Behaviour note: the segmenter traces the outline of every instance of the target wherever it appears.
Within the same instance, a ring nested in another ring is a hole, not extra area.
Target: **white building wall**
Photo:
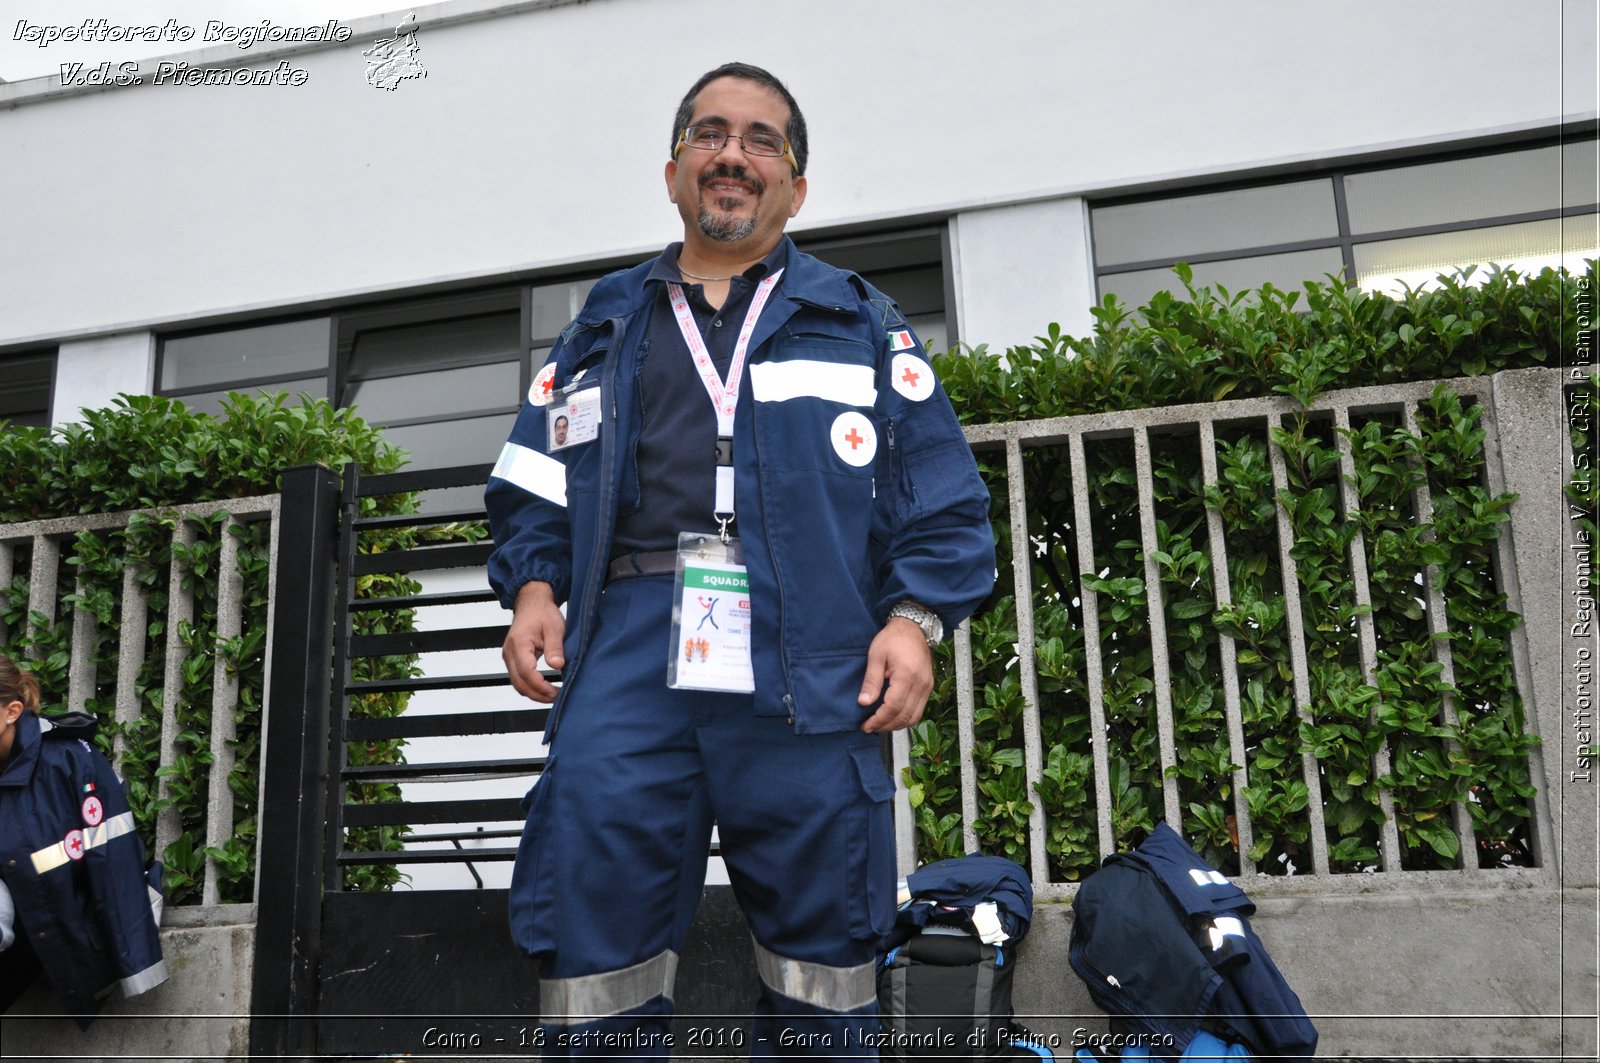
[[[1052,322],[1060,324],[1066,333],[1079,336],[1091,333],[1096,295],[1087,203],[1080,196],[958,213],[950,221],[950,265],[956,290],[956,320],[962,342],[985,343],[997,354],[1014,345],[1031,343]]]
[[[0,347],[112,332],[509,271],[649,252],[674,236],[678,224],[661,184],[675,98],[699,72],[733,57],[767,66],[789,82],[812,124],[811,193],[796,230],[933,216],[1396,145],[1446,142],[1482,132],[1544,127],[1594,110],[1594,9],[1589,0],[1441,0],[1408,4],[1355,0],[1333,7],[1260,0],[1150,0],[1116,7],[1063,0],[824,0],[739,14],[705,0],[594,0],[584,5],[453,0],[417,9],[424,78],[381,92],[366,83],[362,48],[392,32],[395,16],[356,20],[348,43],[306,52],[220,46],[185,58],[199,65],[246,55],[267,68],[283,58],[309,73],[300,87],[135,86],[60,94],[50,79],[0,86],[0,202],[12,204],[0,253]],[[959,301],[968,342],[1018,306],[1000,278],[966,271]],[[1018,214],[973,221],[990,249]]]
[[[58,349],[51,418],[53,425],[79,421],[81,409],[99,409],[110,405],[119,394],[148,394],[154,389],[155,335],[147,330],[62,343]]]

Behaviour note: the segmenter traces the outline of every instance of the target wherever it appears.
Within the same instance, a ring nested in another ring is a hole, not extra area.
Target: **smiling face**
[[[776,245],[788,220],[797,214],[805,198],[806,179],[795,175],[787,158],[746,154],[741,141],[731,137],[719,151],[708,151],[684,146],[667,165],[665,175],[670,198],[685,222],[685,244],[720,258],[734,252],[743,259],[761,258]],[[791,112],[780,95],[755,82],[735,77],[722,77],[706,85],[695,99],[690,125],[714,125],[734,136],[760,131],[784,135]]]

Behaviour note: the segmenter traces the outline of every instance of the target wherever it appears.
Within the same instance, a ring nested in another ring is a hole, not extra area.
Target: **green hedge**
[[[1404,868],[1529,864],[1529,749],[1507,645],[1517,623],[1494,580],[1493,550],[1512,497],[1491,497],[1484,484],[1481,409],[1440,388],[1419,408],[1417,435],[1382,417],[1356,420],[1350,433],[1361,510],[1347,521],[1340,502],[1338,456],[1332,423],[1303,411],[1270,433],[1287,458],[1289,491],[1273,488],[1265,430],[1233,427],[1218,432],[1219,484],[1204,487],[1197,436],[1151,435],[1154,487],[1178,764],[1174,770],[1189,840],[1221,868],[1238,870],[1218,632],[1236,639],[1256,866],[1268,874],[1310,870],[1310,802],[1321,802],[1334,871],[1372,870],[1378,865],[1379,788],[1393,792]],[[1464,271],[1399,299],[1357,291],[1331,279],[1298,292],[1198,290],[1182,265],[1175,270],[1188,298],[1159,293],[1135,313],[1109,296],[1095,311],[1096,331],[1086,339],[1050,332],[997,358],[957,349],[936,358],[936,367],[965,424],[979,424],[1261,396],[1289,396],[1304,407],[1327,389],[1477,375],[1560,362],[1578,327],[1575,280],[1562,272]],[[1124,845],[1163,814],[1152,654],[1132,440],[1088,442],[1086,484],[1071,483],[1065,444],[1025,449],[1044,771],[1031,791],[1023,771],[1021,690],[1004,457],[980,452],[980,468],[991,487],[1000,566],[996,597],[972,622],[978,696],[975,722],[979,847],[1028,862],[1028,815],[1043,802],[1051,879],[1076,881],[1102,860],[1097,837],[1080,581],[1097,593],[1102,650],[1114,835]],[[945,667],[926,720],[915,729],[908,783],[924,860],[961,852],[954,680]],[[1374,684],[1363,682],[1347,550],[1358,527],[1365,538],[1379,656]],[[1431,564],[1446,598],[1457,682],[1443,684],[1416,582]],[[1292,622],[1307,635],[1313,722],[1303,725],[1295,711],[1287,634]],[[1279,507],[1289,514],[1302,616],[1287,617],[1276,543]],[[1216,607],[1206,524],[1215,509],[1227,531],[1232,601]],[[1074,505],[1076,491],[1089,493],[1095,571],[1078,571]],[[1449,816],[1454,802],[1467,801],[1480,852],[1462,855]],[[1412,488],[1425,481],[1432,491],[1434,521],[1421,529],[1412,520]],[[1310,793],[1300,767],[1304,748],[1323,764],[1319,793]],[[1370,757],[1383,744],[1392,752],[1391,772],[1375,778]],[[1457,705],[1460,725],[1441,722],[1439,704],[1448,693]]]
[[[234,395],[216,417],[189,411],[178,400],[124,395],[106,409],[84,411],[82,423],[47,429],[0,425],[0,481],[10,485],[0,499],[0,521],[9,523],[100,512],[146,510],[121,531],[79,534],[63,551],[56,623],[29,612],[28,551],[22,548],[11,585],[0,589],[0,610],[10,637],[0,650],[32,667],[42,684],[47,709],[66,700],[73,608],[86,607],[96,616],[96,684],[87,706],[103,720],[98,740],[109,755],[114,734],[126,733],[129,752],[122,766],[131,804],[151,852],[156,814],[171,806],[179,810],[183,833],[163,854],[169,901],[196,902],[203,879],[210,754],[210,707],[215,656],[220,653],[239,680],[234,769],[228,781],[234,804],[235,837],[217,850],[223,901],[252,900],[268,592],[269,530],[265,521],[241,524],[238,545],[243,582],[244,624],[240,637],[223,642],[216,635],[216,571],[225,514],[196,523],[196,543],[185,551],[195,620],[179,629],[186,655],[175,706],[180,731],[175,762],[158,767],[167,622],[167,589],[175,518],[161,513],[163,507],[275,493],[281,468],[315,462],[336,469],[354,461],[370,474],[395,471],[405,458],[359,417],[320,400]],[[123,570],[133,564],[149,597],[144,662],[136,682],[143,715],[125,728],[114,719]],[[416,673],[414,657],[358,660],[358,678],[392,678]],[[414,593],[418,584],[402,576],[382,575],[360,578],[357,592],[371,597]],[[351,747],[351,763],[394,763],[403,758],[399,742]],[[349,888],[382,888],[399,878],[393,867],[356,869],[348,878]],[[351,843],[363,848],[396,848],[402,828],[373,829]],[[389,716],[405,709],[402,695],[364,700],[354,712]],[[370,514],[414,509],[409,495],[362,501]],[[355,615],[353,623],[410,626],[410,615]],[[370,786],[351,796],[357,800],[396,800],[394,786]],[[389,533],[363,550],[397,547],[408,533]],[[163,778],[170,795],[158,793]]]
[[[1493,581],[1492,551],[1511,499],[1486,493],[1478,408],[1442,390],[1421,407],[1416,437],[1378,419],[1352,426],[1381,660],[1375,685],[1361,682],[1345,550],[1358,524],[1344,519],[1337,498],[1337,458],[1330,426],[1303,414],[1273,433],[1289,460],[1290,492],[1274,495],[1263,434],[1240,430],[1219,435],[1220,485],[1204,489],[1192,439],[1153,437],[1160,552],[1186,833],[1219,867],[1237,868],[1229,827],[1232,765],[1224,732],[1217,631],[1237,640],[1257,864],[1267,872],[1308,867],[1309,802],[1321,801],[1337,870],[1371,869],[1377,858],[1377,788],[1393,791],[1407,868],[1529,862],[1527,739],[1505,647],[1516,622]],[[1187,301],[1160,292],[1135,314],[1108,297],[1087,339],[1050,332],[1000,359],[951,350],[935,363],[967,424],[1277,394],[1307,403],[1326,388],[1464,376],[1559,362],[1579,327],[1572,277],[1494,270],[1476,287],[1462,274],[1397,300],[1334,284],[1308,284],[1304,292],[1195,290],[1180,266]],[[404,459],[367,424],[322,402],[233,395],[218,418],[192,413],[170,399],[129,396],[69,427],[0,430],[0,522],[164,506],[274,492],[278,468],[308,462],[392,472]],[[1073,881],[1098,865],[1073,504],[1063,447],[1026,450],[1045,772],[1031,791],[1022,770],[1022,703],[1003,461],[979,455],[992,489],[1001,568],[996,599],[972,623],[980,701],[976,722],[981,846],[1027,861],[1027,815],[1043,801],[1052,879]],[[1120,841],[1150,827],[1161,808],[1149,634],[1131,445],[1095,443],[1088,451],[1097,597],[1104,643],[1114,831]],[[196,622],[187,630],[179,762],[167,770],[185,833],[165,854],[176,900],[194,899],[201,875],[212,655],[221,651],[240,676],[238,766],[231,779],[238,836],[220,851],[226,900],[249,899],[252,874],[267,566],[264,526],[244,530],[247,630],[235,643],[216,645],[214,587],[196,580]],[[96,710],[110,742],[121,570],[137,559],[152,599],[148,657],[138,683],[145,716],[129,728],[128,792],[147,831],[162,806],[155,779],[170,521],[154,516],[111,535],[81,535],[68,560],[84,580],[82,596],[64,587],[57,617],[81,602],[98,616]],[[908,777],[923,858],[961,851],[953,676],[943,667],[927,719],[914,732]],[[0,591],[11,656],[32,660],[52,703],[65,697],[70,622],[28,624],[26,575]],[[1462,725],[1439,724],[1440,683],[1424,618],[1407,588],[1432,564],[1449,602]],[[1287,624],[1301,622],[1312,661],[1313,725],[1303,727],[1294,712],[1287,649]],[[1229,534],[1232,602],[1215,609],[1205,532],[1207,510],[1221,512]],[[1286,617],[1275,544],[1278,506],[1290,514],[1303,617]],[[1468,796],[1480,853],[1456,854],[1448,808]],[[1427,481],[1436,515],[1427,535],[1409,520],[1411,485]],[[1309,794],[1299,772],[1301,748],[1313,749],[1327,768],[1320,794]],[[481,528],[386,534],[361,549],[397,547],[405,537],[476,538]],[[404,756],[397,742],[350,749],[352,763],[393,763]],[[350,871],[347,888],[383,888],[399,878],[393,867]],[[410,594],[417,585],[403,576],[366,578],[361,595]],[[415,674],[414,657],[362,661],[371,678]],[[190,566],[203,574],[214,562],[220,517],[196,544]],[[350,842],[360,848],[394,848],[404,828],[385,828]],[[1394,755],[1390,777],[1372,778],[1369,753],[1385,741]],[[359,715],[403,712],[404,695],[354,705]],[[396,630],[412,621],[406,613],[370,613],[355,620]],[[413,498],[365,500],[372,513],[410,510]],[[396,800],[394,787],[369,787],[354,800]],[[1568,489],[1592,513],[1593,478]],[[1592,435],[1574,433],[1574,447],[1591,455]]]

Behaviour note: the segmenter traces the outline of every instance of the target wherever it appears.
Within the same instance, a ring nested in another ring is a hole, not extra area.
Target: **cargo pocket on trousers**
[[[528,955],[537,956],[554,950],[554,870],[550,861],[553,827],[549,817],[553,788],[557,781],[554,774],[555,757],[551,755],[538,779],[523,798],[522,805],[526,818],[514,865],[508,900],[509,921],[513,942]]]
[[[893,926],[895,912],[896,855],[894,845],[892,799],[895,788],[893,779],[884,768],[877,745],[852,747],[850,753],[860,788],[851,816],[852,830],[847,842],[848,894],[852,899],[850,936],[859,940],[881,937]]]

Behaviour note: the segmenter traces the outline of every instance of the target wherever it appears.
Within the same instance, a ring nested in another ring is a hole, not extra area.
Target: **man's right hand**
[[[563,644],[565,620],[553,597],[553,589],[548,583],[532,581],[519,588],[513,607],[513,618],[501,653],[513,686],[519,693],[537,702],[552,703],[558,691],[540,672],[538,664],[541,653],[552,668],[564,668]]]

